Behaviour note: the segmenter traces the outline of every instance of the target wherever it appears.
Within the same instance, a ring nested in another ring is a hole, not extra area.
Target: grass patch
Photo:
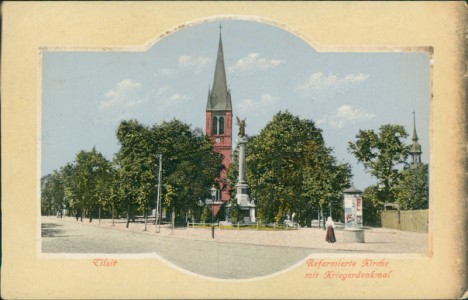
[[[227,226],[225,225],[221,226],[214,224],[215,229],[230,230],[249,230],[270,231],[278,231],[291,230],[295,230],[295,228],[282,226],[268,226],[259,224],[258,226],[256,225],[242,225],[236,226],[238,225]],[[202,224],[198,223],[200,224],[189,224],[188,228],[203,229],[208,229],[212,227],[212,224]]]

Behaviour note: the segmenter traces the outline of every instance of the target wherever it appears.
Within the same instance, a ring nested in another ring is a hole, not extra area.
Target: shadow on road
[[[63,226],[58,224],[52,223],[42,223],[41,226],[41,236],[44,237],[54,237],[61,234],[62,233],[65,231],[57,227]]]

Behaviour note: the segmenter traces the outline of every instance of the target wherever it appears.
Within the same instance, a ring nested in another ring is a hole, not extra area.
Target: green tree
[[[379,183],[382,187],[384,197],[386,202],[395,202],[394,188],[401,177],[400,169],[406,165],[406,161],[408,156],[409,146],[405,145],[403,141],[408,135],[403,126],[388,124],[380,127],[378,134],[372,130],[360,130],[356,137],[356,141],[347,143],[349,146],[348,151],[355,156],[358,162],[363,164],[368,171],[379,180]]]
[[[284,215],[296,214],[297,221],[303,225],[308,224],[318,206],[327,203],[340,203],[341,189],[349,185],[350,170],[349,165],[337,163],[330,149],[326,147],[320,129],[316,128],[313,121],[302,119],[287,112],[278,112],[258,135],[249,139],[246,152],[246,177],[251,189],[251,196],[257,200],[257,210],[259,219],[265,222],[280,222]],[[230,171],[231,177],[236,171]]]
[[[45,182],[43,187],[41,196],[44,209],[43,211],[47,211],[48,215],[50,216],[52,212],[59,212],[61,217],[62,210],[65,206],[65,198],[63,178],[61,173],[57,171],[53,171],[50,175],[45,178]]]
[[[350,186],[351,170],[350,164],[338,163],[336,159],[332,154],[332,149],[311,141],[303,147],[305,155],[303,177],[303,189],[302,194],[304,203],[303,204],[307,216],[312,216],[315,208],[318,206],[322,220],[324,218],[324,211],[330,211],[333,207],[334,215],[334,220],[341,219],[343,209],[342,190]],[[311,221],[307,219],[307,225]]]
[[[126,206],[127,221],[126,228],[128,226],[135,209],[143,212],[145,220],[145,228],[146,230],[148,210],[155,201],[157,178],[157,152],[152,148],[151,133],[148,127],[144,126],[134,119],[129,121],[122,121],[117,130],[117,137],[120,145],[120,149],[116,156],[116,161],[119,166],[120,194],[123,199],[122,203]]]
[[[102,205],[104,200],[102,199],[107,192],[107,190],[104,186],[103,181],[107,180],[109,171],[110,165],[106,158],[94,148],[90,151],[81,150],[76,156],[75,164],[66,166],[64,172],[68,178],[67,195],[70,199],[73,206],[81,212],[81,217],[86,213],[91,223],[96,209],[99,211]]]
[[[396,201],[402,210],[427,209],[429,205],[429,183],[428,164],[415,164],[408,168],[403,169],[401,173],[401,179],[395,188]]]
[[[377,226],[381,226],[381,212],[383,208],[384,204],[385,197],[382,190],[376,185],[372,185],[364,189],[362,196],[363,198],[363,215],[364,225]]]
[[[214,152],[210,141],[204,136],[200,130],[191,130],[190,126],[177,120],[162,123],[151,127],[147,127],[134,120],[121,122],[117,132],[117,136],[121,147],[117,155],[116,159],[120,172],[120,188],[123,201],[127,211],[127,227],[130,220],[130,216],[135,209],[143,212],[145,216],[145,225],[147,218],[147,210],[155,205],[156,201],[159,159],[159,154],[162,155],[162,203],[170,213],[181,221],[191,212],[198,212],[202,209],[197,205],[199,199],[203,199],[208,195],[209,190],[222,166],[220,155]]]
[[[114,174],[113,175],[114,170],[112,167],[111,162],[106,159],[102,154],[98,153],[95,157],[96,174],[95,177],[95,187],[98,210],[98,214],[99,224],[101,221],[101,216],[103,211],[107,210],[109,205],[111,205],[112,189]]]
[[[235,199],[231,199],[230,201],[229,216],[230,222],[235,223],[236,223],[241,221],[241,216],[240,209],[237,203],[237,200]]]
[[[210,218],[211,213],[209,208],[207,207],[209,206],[203,206],[201,215],[200,219],[202,223],[206,223]]]
[[[119,216],[119,209],[122,203],[125,198],[123,186],[121,183],[121,176],[122,172],[118,165],[114,160],[111,166],[110,177],[109,188],[108,203],[110,207],[111,212],[112,224],[114,225],[115,220],[116,216]]]
[[[198,206],[198,200],[209,197],[209,190],[213,184],[222,167],[222,156],[213,151],[213,146],[207,137],[198,129],[191,130],[189,125],[183,123],[177,120],[174,120],[153,126],[152,130],[153,136],[153,149],[163,155],[163,194],[171,192],[170,202],[165,196],[165,207],[170,208],[178,222],[185,222],[185,219],[189,212],[198,212],[202,209]]]
[[[66,206],[70,213],[80,214],[81,208],[79,202],[78,190],[75,184],[74,180],[73,175],[75,171],[75,165],[71,163],[67,163],[59,169],[63,179],[64,190],[64,194]]]

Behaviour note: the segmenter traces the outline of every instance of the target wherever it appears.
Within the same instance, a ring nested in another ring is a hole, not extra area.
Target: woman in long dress
[[[332,243],[336,242],[335,234],[334,231],[335,225],[331,217],[330,216],[327,218],[326,227],[326,241],[330,243]]]

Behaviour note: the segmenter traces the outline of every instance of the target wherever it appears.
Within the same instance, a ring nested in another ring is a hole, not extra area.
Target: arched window
[[[216,116],[214,116],[212,120],[212,134],[215,135],[219,133],[217,133],[218,131],[218,117]]]
[[[219,134],[224,134],[224,117],[222,116],[220,117],[219,118]]]

